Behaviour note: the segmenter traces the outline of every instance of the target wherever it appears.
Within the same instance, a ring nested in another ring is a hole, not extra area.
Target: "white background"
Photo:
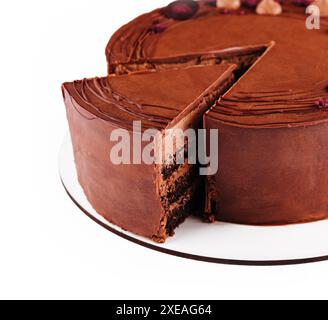
[[[2,1],[0,8],[0,72],[1,112],[0,135],[1,142],[0,161],[0,298],[61,299],[267,299],[312,299],[328,298],[328,263],[283,267],[242,267],[215,265],[181,259],[150,251],[119,238],[104,230],[84,216],[69,200],[60,183],[57,171],[57,156],[60,145],[67,131],[67,126],[60,88],[62,82],[86,77],[106,75],[104,48],[110,36],[117,28],[137,15],[151,9],[167,4],[167,1],[131,0],[92,0],[20,1]]]

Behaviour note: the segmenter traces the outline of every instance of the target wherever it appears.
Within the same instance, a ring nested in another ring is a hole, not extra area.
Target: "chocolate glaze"
[[[328,21],[325,17],[321,19],[321,30],[307,30],[305,26],[305,8],[285,3],[283,16],[258,16],[251,10],[243,8],[246,14],[242,15],[236,13],[222,14],[222,10],[209,6],[201,2],[199,12],[192,18],[183,22],[167,18],[163,16],[160,9],[140,17],[123,27],[113,36],[108,45],[106,51],[110,71],[113,65],[128,63],[141,59],[162,59],[167,56],[242,47],[253,45],[262,45],[271,48],[245,76],[223,98],[219,107],[210,115],[226,123],[243,126],[279,127],[308,124],[316,124],[327,120],[328,112],[318,112],[313,103],[320,97],[327,96],[325,89],[328,84],[328,65],[327,61],[328,41]],[[149,28],[156,21],[167,26],[166,30],[160,33],[152,33]],[[275,43],[270,45],[271,40]]]
[[[109,140],[111,132],[117,128],[112,122],[96,117],[91,113],[71,95],[72,86],[65,85],[63,89],[67,113],[79,182],[93,208],[109,221],[125,229],[144,236],[151,237],[156,234],[160,228],[160,215],[163,214],[154,183],[156,177],[153,166],[139,165],[114,165],[110,160],[109,152],[115,143]],[[133,134],[129,135],[132,139]]]
[[[217,203],[213,208],[209,208],[218,220],[245,224],[266,225],[287,224],[313,221],[328,218],[328,203],[326,195],[328,188],[328,140],[328,122],[305,127],[257,128],[248,128],[218,123],[210,117],[206,117],[206,125],[208,129],[212,128],[219,129],[219,170],[215,178],[215,195]]]
[[[138,73],[131,76],[112,76],[101,78],[86,79],[64,84],[64,87],[69,91],[72,98],[80,105],[91,114],[88,119],[100,118],[111,123],[119,128],[132,129],[133,121],[142,121],[143,130],[150,128],[164,129],[177,117],[193,102],[199,97],[213,84],[217,82],[219,76],[229,69],[229,65],[225,64],[221,65],[192,67],[167,71]]]

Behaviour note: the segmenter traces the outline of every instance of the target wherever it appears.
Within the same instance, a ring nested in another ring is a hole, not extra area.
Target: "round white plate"
[[[224,223],[207,224],[193,218],[188,219],[176,232],[175,236],[168,239],[165,244],[157,244],[148,239],[135,235],[109,223],[92,208],[78,182],[70,138],[68,136],[62,145],[59,156],[59,164],[60,176],[65,189],[72,200],[88,217],[103,227],[119,236],[133,242],[151,249],[181,257],[208,262],[217,263],[243,265],[285,265],[307,263],[328,260],[328,220],[311,223],[277,227],[266,227],[246,226]]]

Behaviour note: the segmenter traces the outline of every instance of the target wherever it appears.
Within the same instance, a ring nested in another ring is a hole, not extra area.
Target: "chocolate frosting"
[[[169,125],[173,119],[177,117],[193,102],[199,97],[226,72],[231,75],[233,69],[229,71],[232,65],[226,64],[221,64],[212,66],[197,66],[165,71],[152,72],[121,76],[110,76],[102,78],[86,79],[64,84],[64,88],[68,91],[72,99],[90,113],[89,118],[92,119],[97,117],[110,122],[121,128],[131,129],[134,121],[142,121],[143,129],[154,128],[163,129]]]
[[[241,48],[252,45],[262,45],[268,48],[253,67],[242,77],[217,105],[210,114],[215,120],[235,126],[258,127],[283,127],[312,125],[327,121],[328,113],[315,107],[315,101],[328,95],[328,60],[327,56],[328,46],[328,18],[321,18],[321,30],[307,30],[305,23],[306,17],[304,8],[289,3],[283,5],[284,11],[281,16],[258,16],[254,11],[243,8],[243,12],[239,11],[225,14],[221,10],[201,2],[197,13],[191,18],[185,21],[181,21],[170,19],[163,15],[163,10],[159,9],[140,17],[123,27],[113,36],[108,45],[106,52],[109,66],[122,63],[130,63],[139,59],[159,59],[170,56],[231,48]],[[152,26],[159,24],[166,27],[163,31],[155,33]]]

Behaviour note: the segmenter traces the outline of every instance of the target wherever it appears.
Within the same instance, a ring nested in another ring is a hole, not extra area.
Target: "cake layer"
[[[168,235],[172,236],[174,235],[174,231],[180,224],[184,222],[186,218],[195,213],[195,208],[199,208],[200,201],[199,196],[198,189],[200,185],[200,181],[195,181],[193,185],[186,191],[184,195],[179,198],[176,203],[171,205],[166,218],[166,230],[165,230]]]
[[[181,195],[185,193],[195,181],[197,181],[199,174],[199,170],[198,166],[194,165],[190,165],[186,164],[184,167],[180,168],[180,170],[173,172],[171,176],[168,180],[164,181],[161,178],[159,184],[159,189],[161,196],[161,200],[164,207],[166,207],[177,201],[181,196]]]
[[[117,74],[119,75],[137,72],[142,72],[146,70],[158,70],[156,71],[183,68],[189,66],[204,65],[212,65],[219,64],[224,62],[234,64],[243,68],[251,66],[273,43],[268,43],[268,44],[252,46],[248,46],[241,48],[233,48],[189,54],[165,57],[161,58],[145,58],[137,60],[132,60],[127,63],[123,63],[109,64],[109,74]]]

